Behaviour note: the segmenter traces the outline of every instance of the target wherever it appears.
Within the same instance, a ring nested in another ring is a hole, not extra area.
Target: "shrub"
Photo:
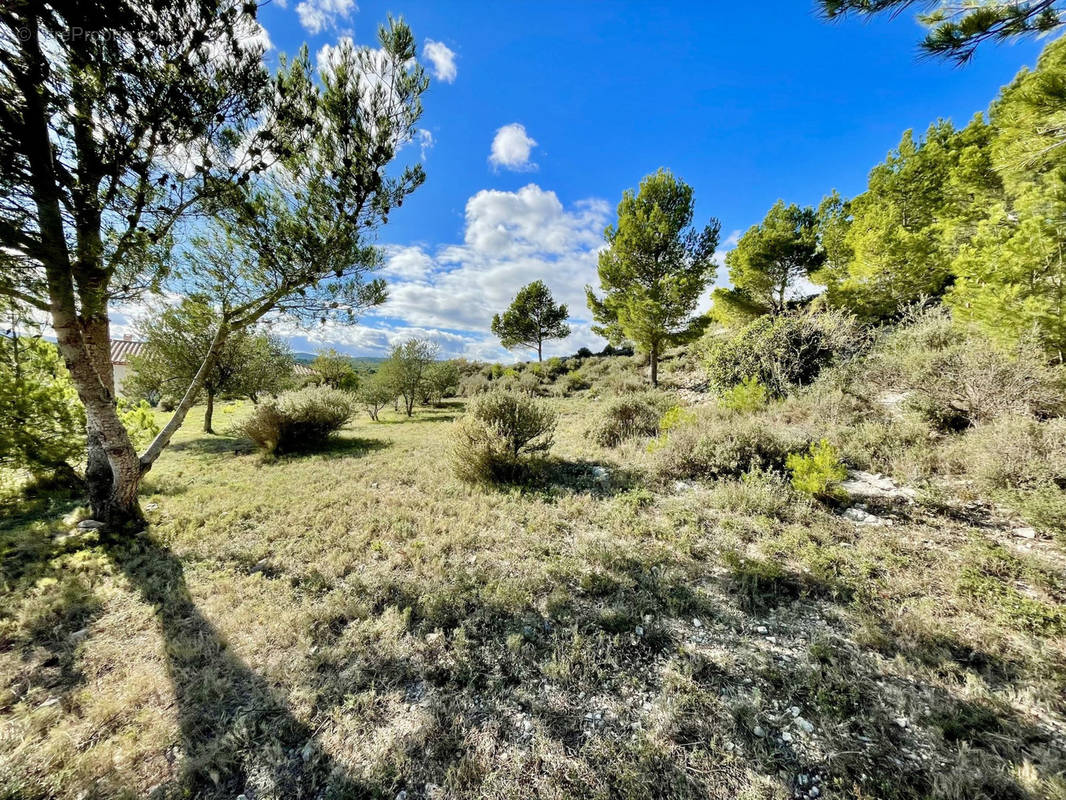
[[[588,381],[580,370],[572,370],[560,378],[557,382],[557,386],[561,394],[568,395],[581,390],[587,389],[591,386]]]
[[[997,420],[991,424],[967,431],[962,437],[957,437],[949,455],[957,470],[963,471],[973,477],[980,488],[986,491],[1009,489],[1033,489],[1049,485],[1066,486],[1066,420],[1058,419],[1043,423],[1026,417],[1014,415]]]
[[[1049,366],[1038,342],[1022,341],[1011,351],[1002,350],[986,335],[976,329],[955,324],[946,309],[935,307],[908,311],[899,325],[879,342],[859,378],[862,385],[873,387],[883,394],[892,393],[902,395],[907,406],[940,430],[959,430],[1011,414],[1045,417],[1062,411],[1063,369]]]
[[[826,366],[859,353],[866,345],[867,337],[853,316],[841,311],[824,311],[761,317],[735,330],[709,332],[703,341],[704,364],[710,384],[721,392],[752,378],[760,382],[771,396],[784,396],[792,387],[809,384]]]
[[[119,416],[134,446],[140,448],[147,446],[160,431],[150,404],[143,398],[136,403],[120,398],[118,402]]]
[[[353,413],[353,396],[348,392],[322,387],[309,387],[286,393],[260,403],[241,427],[241,431],[266,452],[279,454],[306,450],[322,444],[348,421]]]
[[[456,423],[455,442],[452,453],[454,474],[467,483],[482,483],[517,480],[524,477],[530,458],[550,450],[557,417],[547,406],[529,397],[512,392],[495,391],[479,396],[471,405],[470,412]]]
[[[749,413],[757,411],[765,407],[769,398],[766,389],[756,376],[749,376],[739,383],[721,394],[721,401],[724,408],[743,413]]]
[[[602,446],[613,447],[628,439],[641,436],[655,436],[659,431],[660,419],[670,404],[664,395],[652,392],[636,393],[616,398],[608,402],[602,411],[602,419],[588,431],[588,436]]]
[[[804,494],[820,499],[828,499],[836,497],[838,492],[837,484],[847,477],[847,469],[841,461],[839,451],[824,439],[810,445],[808,453],[792,453],[787,456],[786,467],[792,474],[791,482],[794,489]]]
[[[681,425],[660,440],[655,452],[654,473],[661,480],[698,479],[736,477],[753,470],[781,470],[790,449],[789,442],[773,434],[756,419],[742,418],[724,419],[708,415],[688,424]]]
[[[458,394],[462,397],[472,397],[492,390],[492,381],[482,372],[466,376],[460,380]]]

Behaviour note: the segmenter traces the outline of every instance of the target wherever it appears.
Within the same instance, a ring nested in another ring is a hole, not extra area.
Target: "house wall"
[[[126,364],[113,364],[114,377],[116,390],[118,394],[122,394],[123,390],[122,385],[129,373],[129,366]]]

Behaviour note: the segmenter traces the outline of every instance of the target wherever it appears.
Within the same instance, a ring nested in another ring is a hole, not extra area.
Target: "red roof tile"
[[[128,363],[130,357],[140,355],[143,351],[146,342],[130,339],[121,339],[117,340],[111,340],[110,347],[111,360],[112,364],[124,364]]]

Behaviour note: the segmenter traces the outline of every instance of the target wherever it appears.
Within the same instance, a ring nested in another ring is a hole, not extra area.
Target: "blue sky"
[[[921,28],[911,16],[827,24],[816,17],[813,2],[716,3],[584,2],[352,2],[348,0],[273,0],[259,12],[272,44],[270,60],[307,42],[313,55],[347,35],[358,44],[373,44],[377,26],[389,12],[405,16],[419,41],[421,58],[434,80],[424,98],[423,138],[400,153],[404,160],[424,159],[428,180],[380,233],[392,299],[352,328],[332,326],[292,337],[298,350],[330,345],[353,354],[377,355],[408,334],[430,336],[450,355],[510,359],[488,332],[489,319],[527,281],[542,277],[570,307],[574,335],[551,349],[559,354],[603,344],[590,333],[581,287],[595,280],[595,251],[623,190],[663,165],[694,186],[697,218],[719,217],[725,239],[757,222],[776,199],[814,205],[833,187],[850,197],[863,189],[867,173],[911,126],[922,130],[940,116],[962,124],[986,105],[1021,66],[1034,64],[1042,42],[983,47],[972,64],[962,68],[917,56]]]

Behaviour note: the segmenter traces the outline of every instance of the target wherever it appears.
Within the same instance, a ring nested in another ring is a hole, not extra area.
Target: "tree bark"
[[[652,387],[658,388],[658,342],[652,345],[650,352],[650,374]]]
[[[538,358],[538,363],[542,363],[542,343],[539,339],[537,344]]]
[[[203,427],[203,432],[210,434],[214,434],[212,423],[214,400],[214,392],[209,389],[206,393],[207,396]]]

